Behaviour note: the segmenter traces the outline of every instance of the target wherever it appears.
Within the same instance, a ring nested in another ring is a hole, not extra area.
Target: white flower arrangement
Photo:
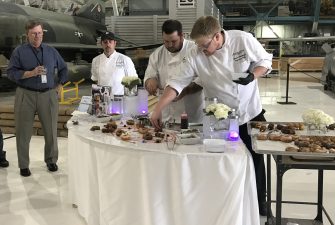
[[[302,116],[304,122],[308,124],[314,124],[318,126],[323,125],[327,125],[327,126],[334,123],[334,118],[329,115],[325,113],[321,110],[315,109],[309,109],[305,111]]]
[[[123,80],[122,78],[121,84],[130,89],[131,89],[135,86],[141,84],[141,82],[140,78],[139,78],[136,76],[125,76],[124,78],[123,76]]]
[[[229,112],[231,109],[231,108],[224,104],[220,103],[215,103],[217,104],[212,104],[208,105],[205,109],[206,114],[209,115],[213,115],[218,119],[224,119],[228,117]]]

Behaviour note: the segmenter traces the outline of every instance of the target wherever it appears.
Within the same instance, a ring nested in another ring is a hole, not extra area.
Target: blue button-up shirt
[[[7,74],[10,79],[16,82],[19,86],[37,90],[49,88],[55,88],[59,84],[64,84],[68,79],[68,70],[66,64],[56,49],[43,43],[41,45],[38,49],[34,48],[28,43],[17,47],[13,52],[11,56],[7,71]],[[30,71],[40,65],[47,68],[47,83],[42,83],[41,76],[36,76],[28,78],[22,79],[23,75],[25,71]]]

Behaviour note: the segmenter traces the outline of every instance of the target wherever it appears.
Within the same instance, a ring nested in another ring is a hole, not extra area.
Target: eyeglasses
[[[200,45],[196,43],[196,45],[197,45],[199,49],[204,50],[208,49],[212,42],[214,38],[219,32],[216,32],[208,43],[204,45]]]
[[[31,35],[36,36],[42,36],[43,34],[43,32],[32,32]]]

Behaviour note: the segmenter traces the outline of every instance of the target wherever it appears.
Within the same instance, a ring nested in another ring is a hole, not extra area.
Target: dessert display
[[[106,123],[101,126],[101,127],[96,125],[91,127],[90,130],[93,131],[101,130],[102,133],[106,135],[111,135],[123,141],[133,142],[150,143],[162,143],[165,139],[166,136],[175,136],[175,131],[166,131],[164,132],[160,131],[156,132],[154,128],[146,127],[142,124],[137,123],[132,119],[117,121],[111,119]]]
[[[197,129],[184,129],[181,133],[177,131],[173,130],[164,129],[164,131],[161,129],[156,129],[148,125],[149,117],[143,117],[139,118],[133,117],[134,118],[129,118],[118,120],[111,119],[98,125],[91,126],[90,130],[93,131],[101,130],[102,135],[108,135],[113,136],[118,139],[126,142],[137,143],[153,143],[172,142],[171,139],[175,143],[178,138],[180,144],[186,145],[193,144],[197,144],[201,143],[200,131]]]
[[[249,122],[249,132],[253,139],[253,141],[257,144],[253,146],[259,149],[263,149],[262,146],[266,146],[263,150],[275,151],[283,151],[291,153],[310,155],[305,153],[316,153],[331,154],[335,153],[335,133],[333,130],[334,124],[327,125],[327,131],[321,131],[315,135],[316,134],[310,134],[305,123],[299,122],[293,122],[289,123],[281,122]]]

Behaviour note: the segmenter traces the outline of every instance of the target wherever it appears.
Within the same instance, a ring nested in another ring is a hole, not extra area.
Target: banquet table
[[[191,145],[176,144],[172,152],[167,149],[166,143],[125,142],[110,134],[105,134],[100,131],[90,131],[91,125],[103,125],[96,122],[88,121],[79,121],[79,125],[73,125],[70,119],[67,125],[69,130],[68,141],[69,189],[72,204],[76,205],[79,213],[89,225],[247,225],[260,225],[253,162],[251,156],[242,142],[225,142],[223,153],[212,153],[206,152],[203,144]]]

